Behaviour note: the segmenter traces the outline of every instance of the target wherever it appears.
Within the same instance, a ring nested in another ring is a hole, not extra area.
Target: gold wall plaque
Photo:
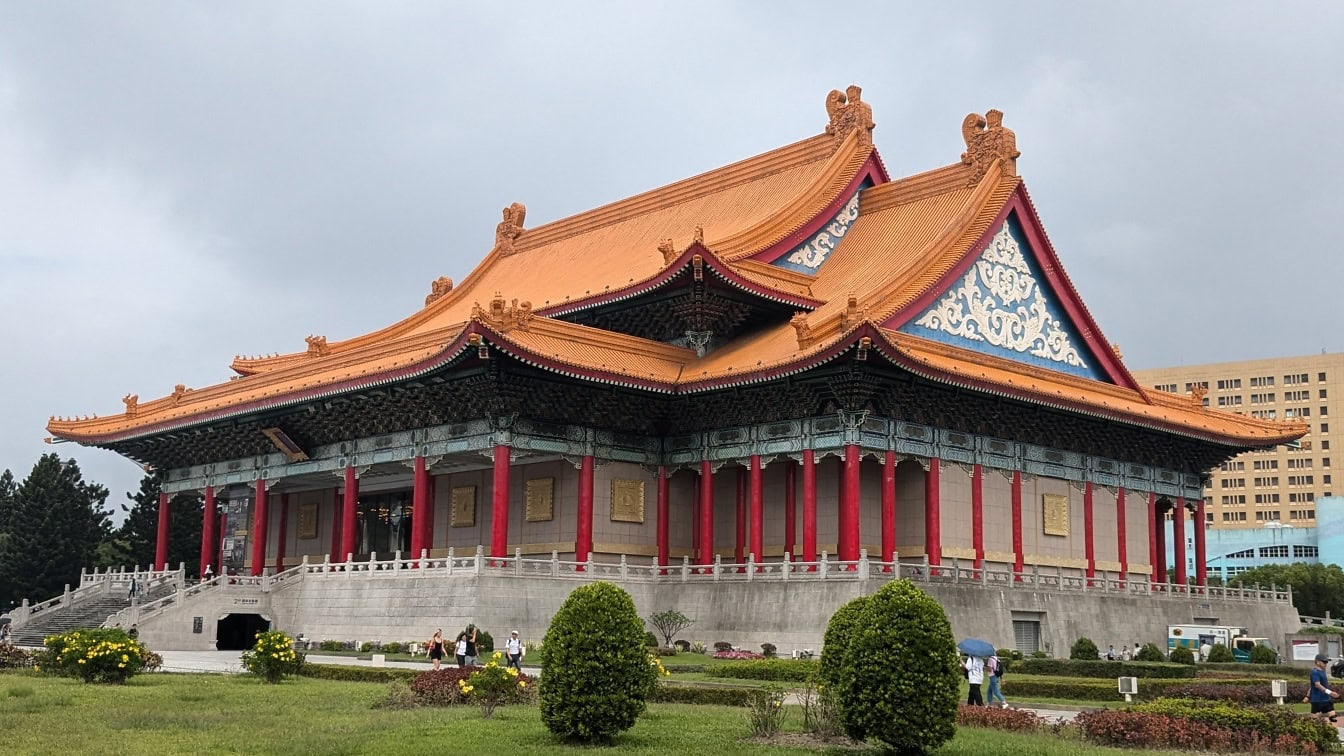
[[[1069,533],[1069,500],[1067,495],[1051,494],[1042,494],[1042,515],[1043,531],[1045,535],[1068,537]]]
[[[534,522],[549,521],[553,519],[554,485],[554,478],[549,477],[526,480],[526,506],[525,517],[527,522]]]
[[[313,539],[318,537],[318,504],[314,502],[300,504],[298,510],[298,531],[297,538],[302,539]]]
[[[451,508],[450,527],[471,527],[475,525],[476,511],[476,486],[471,486],[453,487],[451,494]]]
[[[610,512],[610,521],[644,523],[645,519],[644,506],[644,481],[636,480],[614,479],[612,483],[612,490]]]

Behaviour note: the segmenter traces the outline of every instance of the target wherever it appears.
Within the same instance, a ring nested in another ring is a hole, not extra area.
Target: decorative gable
[[[815,275],[833,252],[860,214],[860,197],[862,190],[872,186],[871,180],[864,180],[852,195],[825,224],[798,245],[776,259],[771,264],[781,268],[811,275]]]
[[[906,333],[1095,380],[1110,382],[1048,283],[1015,215],[1009,215],[990,241],[961,276],[925,310],[909,320],[900,330]]]

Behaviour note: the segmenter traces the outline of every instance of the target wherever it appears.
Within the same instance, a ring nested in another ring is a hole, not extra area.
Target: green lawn
[[[89,686],[70,679],[43,677],[27,673],[0,673],[0,736],[6,753],[57,754],[291,753],[306,754],[373,754],[470,753],[567,754],[577,749],[556,742],[542,726],[536,706],[501,708],[492,720],[483,720],[477,708],[390,710],[371,708],[384,697],[386,686],[299,678],[274,687],[237,676],[151,674],[138,677],[125,686]],[[822,750],[750,740],[743,710],[728,707],[657,704],[609,750],[646,754],[817,754]],[[969,756],[973,754],[1120,755],[1125,753],[1046,735],[1028,736],[962,727],[954,741],[939,751],[940,756]],[[785,729],[798,731],[800,717],[794,709]]]

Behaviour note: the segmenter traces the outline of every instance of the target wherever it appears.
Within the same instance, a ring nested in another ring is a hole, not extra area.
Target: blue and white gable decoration
[[[815,274],[821,266],[826,261],[859,216],[860,192],[870,184],[865,181],[844,206],[842,206],[831,220],[808,239],[772,263],[776,266],[808,274]]]
[[[905,325],[902,331],[990,354],[1097,380],[1109,380],[1088,362],[1086,349],[1080,350],[1078,334],[1040,280],[1040,271],[1031,255],[1025,254],[1015,222],[1006,219],[1002,227],[961,279],[935,304]]]

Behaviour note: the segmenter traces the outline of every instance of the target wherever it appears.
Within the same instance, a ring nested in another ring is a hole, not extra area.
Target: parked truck
[[[1177,647],[1190,649],[1198,660],[1203,661],[1201,652],[1202,646],[1225,645],[1231,650],[1236,662],[1250,663],[1251,650],[1258,645],[1273,646],[1269,639],[1260,637],[1252,637],[1245,628],[1226,626],[1194,625],[1173,625],[1168,627],[1168,653]]]

